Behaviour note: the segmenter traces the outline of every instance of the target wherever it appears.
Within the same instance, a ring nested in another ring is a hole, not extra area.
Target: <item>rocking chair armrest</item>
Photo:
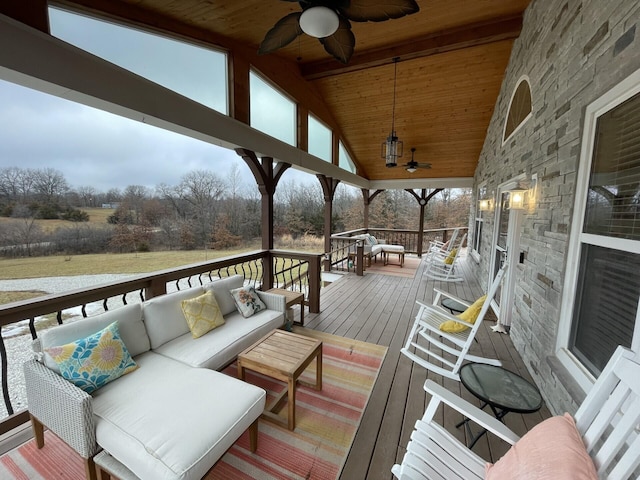
[[[24,363],[25,384],[30,414],[64,441],[84,458],[91,458],[98,450],[96,438],[91,395],[71,383],[36,360],[31,360]]]
[[[520,437],[511,430],[504,424],[494,417],[436,383],[431,380],[426,380],[424,386],[424,390],[432,396],[431,402],[441,402],[446,404],[460,413],[465,417],[512,445],[516,443]],[[435,408],[432,409],[430,404],[425,413],[426,417],[430,411],[435,412]],[[432,418],[423,418],[423,421],[430,422]]]

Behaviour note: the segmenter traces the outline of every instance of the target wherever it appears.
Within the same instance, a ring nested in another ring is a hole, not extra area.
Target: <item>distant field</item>
[[[243,249],[218,251],[208,250],[151,252],[118,254],[94,254],[71,256],[53,256],[26,258],[12,258],[0,259],[0,280],[13,279],[38,278],[45,276],[62,276],[94,274],[145,273],[209,260],[238,254],[257,249],[254,247],[248,247]]]
[[[89,222],[83,222],[83,224],[98,225],[107,225],[107,218],[114,213],[115,209],[89,208],[81,208],[80,210],[87,212],[89,216]],[[38,219],[34,221],[44,232],[49,233],[53,232],[61,227],[69,227],[74,225],[74,222],[63,220],[48,220]],[[5,224],[19,220],[5,217],[0,217],[0,229]]]

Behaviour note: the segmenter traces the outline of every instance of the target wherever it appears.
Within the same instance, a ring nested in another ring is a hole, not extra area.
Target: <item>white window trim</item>
[[[640,92],[640,68],[613,88],[587,106],[586,110],[578,171],[576,179],[576,191],[571,232],[567,247],[567,260],[556,348],[556,356],[585,392],[589,391],[595,380],[594,376],[587,370],[569,350],[568,345],[570,339],[581,247],[582,241],[601,246],[619,248],[636,253],[640,253],[640,242],[610,237],[604,239],[600,236],[582,233],[588,190],[588,185],[592,161],[595,132],[598,118],[604,114]],[[640,350],[640,328],[635,328],[632,343],[632,350],[636,351]]]
[[[502,146],[504,146],[528,121],[532,116],[533,112],[533,93],[531,89],[531,81],[527,75],[522,75],[518,80],[512,92],[508,107],[506,111],[506,115],[504,119],[502,133]],[[509,136],[510,137],[505,138],[508,117],[511,110],[513,100],[515,96],[517,90],[520,85],[523,81],[526,81],[529,87],[529,91],[531,96],[532,105],[532,109],[530,113],[525,117]]]
[[[478,217],[479,209],[479,205],[480,197],[475,199],[474,222],[474,237],[472,237],[472,247],[470,250],[471,256],[475,261],[476,263],[480,263],[481,259],[481,253],[475,249],[475,235],[477,235],[476,229],[479,216]],[[477,185],[475,192],[478,197],[479,197],[479,194],[482,189],[487,187],[487,180]],[[488,210],[489,211],[483,212],[481,219],[483,226],[483,230],[484,230],[486,218],[492,212]],[[493,198],[490,202],[494,202]]]

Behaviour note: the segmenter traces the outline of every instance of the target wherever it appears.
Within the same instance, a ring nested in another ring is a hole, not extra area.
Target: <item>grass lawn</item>
[[[166,269],[238,254],[256,249],[246,248],[245,249],[216,251],[208,250],[152,252],[117,254],[92,254],[72,256],[48,256],[42,257],[8,258],[0,259],[0,280],[15,279],[38,278],[45,276],[63,276],[95,274],[143,273]]]

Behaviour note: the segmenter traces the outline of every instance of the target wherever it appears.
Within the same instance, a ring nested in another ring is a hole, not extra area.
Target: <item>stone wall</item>
[[[534,173],[538,176],[537,197],[525,212],[521,242],[525,262],[515,266],[516,285],[511,337],[553,412],[574,411],[581,394],[554,357],[565,273],[567,244],[571,228],[576,176],[580,153],[585,107],[640,67],[640,3],[636,0],[533,0],[525,13],[521,35],[514,44],[511,57],[484,144],[475,177],[476,184],[487,181],[488,192],[495,192],[498,185],[523,172],[530,179]],[[532,118],[503,145],[502,140],[505,118],[514,89],[523,75],[529,79],[532,96]],[[476,273],[482,280],[487,277],[494,220],[489,217],[485,222],[481,260]]]

